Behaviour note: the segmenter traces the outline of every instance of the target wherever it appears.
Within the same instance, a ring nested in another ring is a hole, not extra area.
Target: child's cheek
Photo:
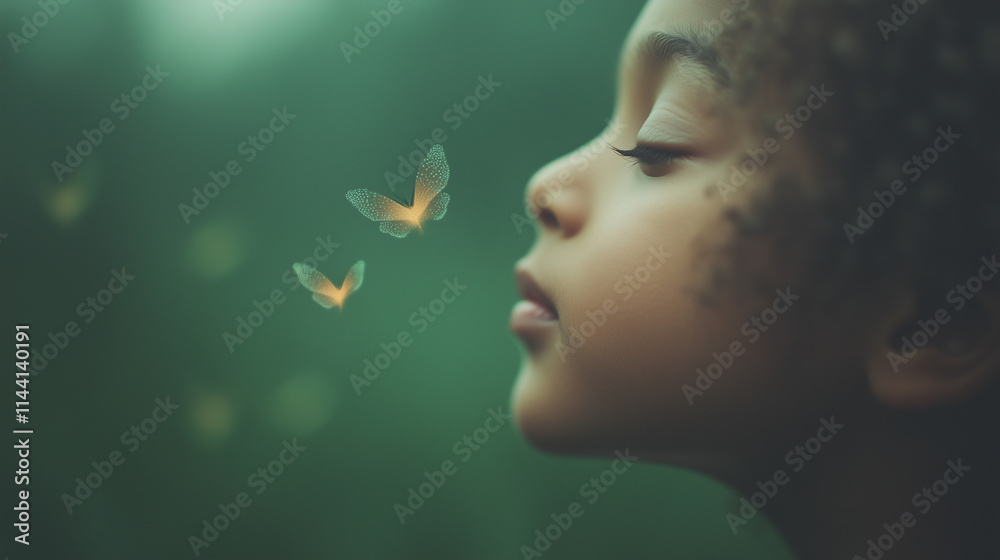
[[[623,204],[619,209],[600,214],[579,244],[574,273],[570,274],[565,305],[561,309],[561,344],[565,345],[567,359],[593,375],[607,375],[607,368],[613,368],[616,376],[630,375],[625,369],[644,370],[656,365],[662,371],[670,366],[669,362],[708,345],[711,335],[703,324],[710,316],[694,295],[696,276],[692,270],[693,256],[690,249],[701,223],[692,208],[664,206],[637,208]]]

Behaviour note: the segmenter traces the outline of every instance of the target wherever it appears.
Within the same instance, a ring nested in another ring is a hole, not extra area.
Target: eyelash
[[[641,166],[648,167],[658,166],[674,162],[676,160],[684,158],[688,154],[675,150],[671,150],[641,145],[637,145],[635,148],[627,150],[620,149],[612,146],[612,149],[621,156],[634,162]]]

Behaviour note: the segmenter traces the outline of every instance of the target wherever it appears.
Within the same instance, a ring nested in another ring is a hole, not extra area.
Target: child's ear
[[[965,304],[958,311],[950,302],[929,311],[915,312],[914,298],[905,297],[884,315],[882,324],[874,331],[866,361],[870,386],[876,398],[887,406],[906,409],[932,408],[958,402],[975,395],[1000,376],[1000,297],[982,291],[970,300],[961,299]]]

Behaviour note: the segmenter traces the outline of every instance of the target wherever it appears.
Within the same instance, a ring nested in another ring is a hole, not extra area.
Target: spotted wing
[[[301,284],[314,293],[331,294],[338,290],[327,277],[311,266],[301,263],[294,263],[293,268]]]
[[[396,221],[405,220],[409,209],[397,202],[383,195],[364,189],[354,189],[346,193],[346,198],[367,218],[374,221]]]
[[[336,301],[332,298],[328,296],[318,293],[314,293],[312,297],[313,300],[326,309],[330,309],[338,305]]]
[[[430,201],[421,216],[421,222],[428,220],[439,220],[445,216],[450,198],[448,193],[440,193]]]
[[[380,223],[380,231],[398,238],[404,238],[416,227],[412,222],[404,221],[385,221]]]
[[[308,265],[301,263],[294,263],[293,268],[301,284],[313,293],[313,300],[325,308],[330,308],[337,304],[335,299],[339,294],[339,290],[333,285],[331,281],[316,269]]]
[[[450,170],[446,160],[443,148],[439,143],[431,148],[419,167],[414,188],[414,207],[423,208],[427,205],[444,189],[448,182],[450,174]]]
[[[362,284],[365,270],[365,263],[363,260],[359,260],[349,270],[341,287],[341,291],[344,293],[344,297],[359,290]]]

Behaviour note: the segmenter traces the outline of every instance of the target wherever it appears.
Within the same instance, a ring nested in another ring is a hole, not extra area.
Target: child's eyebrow
[[[665,67],[670,65],[676,60],[692,63],[696,66],[706,71],[722,85],[730,85],[730,77],[724,65],[710,44],[706,44],[694,34],[680,33],[666,33],[657,31],[651,33],[640,43],[636,54],[641,58],[641,63],[648,67]]]

